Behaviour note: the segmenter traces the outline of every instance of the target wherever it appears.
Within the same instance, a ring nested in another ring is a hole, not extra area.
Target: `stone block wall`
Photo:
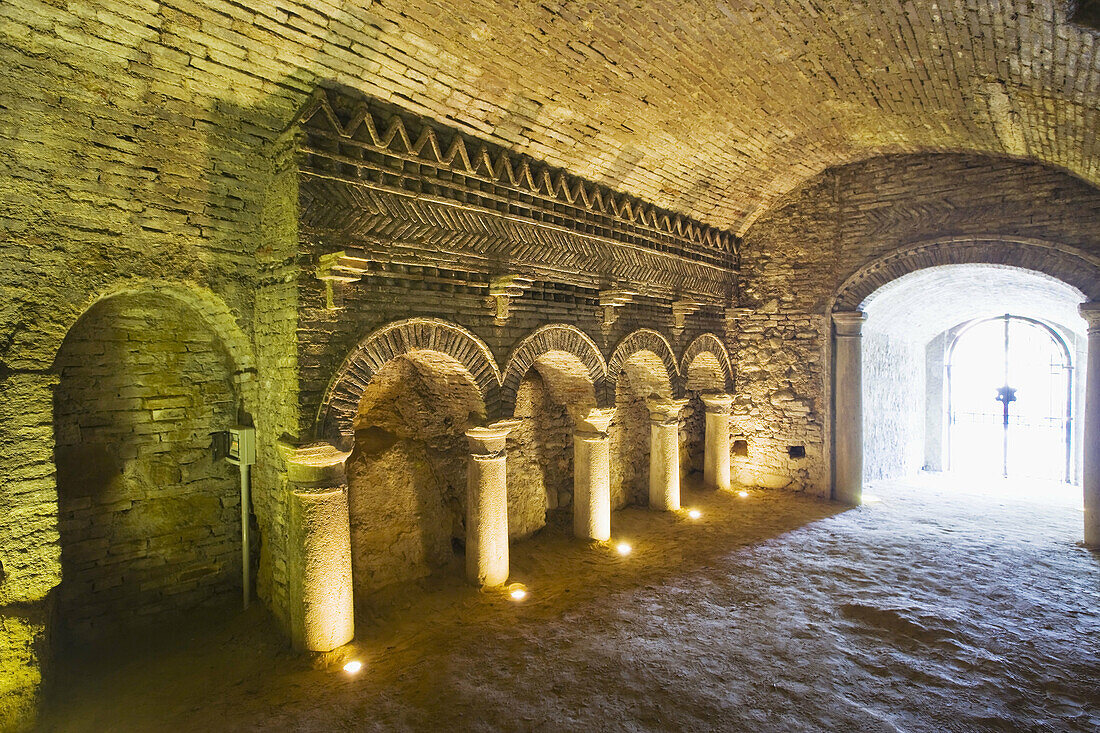
[[[747,442],[747,456],[735,455],[731,460],[732,481],[745,485],[806,491],[827,496],[830,486],[825,440],[825,420],[828,413],[826,386],[826,334],[823,317],[810,314],[783,312],[772,302],[753,314],[740,319],[729,334],[731,358],[738,378],[731,410],[731,440]]]
[[[571,510],[573,495],[573,420],[564,404],[554,401],[538,370],[532,370],[522,382],[518,391],[514,416],[520,423],[509,432],[507,445],[508,523],[510,538],[520,539],[531,535],[545,525],[548,511]]]
[[[863,336],[864,481],[912,476],[923,468],[926,425],[926,345],[867,329]]]
[[[237,469],[212,455],[212,434],[236,424],[239,404],[231,379],[232,369],[227,353],[196,315],[165,299],[149,295],[111,298],[95,306],[69,333],[56,361],[59,378],[55,401],[58,508],[62,572],[57,614],[67,641],[85,642],[130,627],[147,625],[199,605],[223,602],[240,594],[240,511]]]

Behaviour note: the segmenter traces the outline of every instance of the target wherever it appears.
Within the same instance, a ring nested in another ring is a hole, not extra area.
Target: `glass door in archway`
[[[971,324],[957,336],[951,347],[947,366],[948,388],[949,467],[953,470],[976,474],[1069,481],[1072,475],[1070,438],[1072,366],[1069,349],[1058,333],[1045,323],[1026,318],[1008,315]]]

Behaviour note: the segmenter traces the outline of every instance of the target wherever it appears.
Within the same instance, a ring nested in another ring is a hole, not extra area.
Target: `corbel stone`
[[[672,303],[672,308],[673,324],[671,330],[674,335],[678,337],[682,334],[686,327],[686,318],[699,310],[704,304],[700,302],[687,299],[680,299]]]
[[[601,328],[605,335],[610,331],[618,316],[617,309],[621,308],[632,302],[634,297],[638,295],[636,291],[620,288],[599,291],[599,302],[602,312]]]
[[[347,255],[344,250],[320,256],[318,266],[315,273],[317,278],[325,283],[326,301],[326,308],[331,311],[341,309],[343,305],[343,287],[349,283],[358,282],[369,269],[369,260]]]
[[[727,307],[724,311],[724,324],[727,337],[739,329],[740,322],[752,315],[754,311],[750,308],[733,306],[735,307]]]
[[[510,317],[510,304],[511,300],[522,296],[524,292],[532,286],[533,280],[527,277],[519,275],[507,275],[494,278],[490,284],[488,304],[493,311],[495,324],[502,327]]]

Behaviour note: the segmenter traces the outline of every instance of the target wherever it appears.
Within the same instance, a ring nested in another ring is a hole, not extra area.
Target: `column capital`
[[[716,413],[720,414],[729,413],[733,398],[731,395],[722,393],[705,393],[700,396],[707,413]]]
[[[865,314],[861,311],[842,311],[832,313],[832,319],[835,329],[836,335],[840,337],[860,337],[862,325],[865,320]]]
[[[342,450],[327,441],[297,446],[284,441],[279,441],[277,447],[288,467],[288,479],[296,484],[321,488],[329,488],[346,483],[345,463],[351,452]]]
[[[1100,301],[1087,301],[1079,305],[1079,314],[1086,320],[1089,335],[1100,334]]]
[[[487,426],[481,426],[468,429],[465,434],[469,442],[471,455],[478,457],[494,458],[504,455],[506,439],[511,430],[518,425],[519,421],[511,420],[498,422]]]
[[[574,432],[578,434],[585,434],[602,435],[607,433],[609,426],[615,415],[617,408],[597,408],[583,407],[571,410],[575,424]]]
[[[647,407],[650,413],[650,419],[652,424],[657,424],[664,425],[678,422],[680,411],[687,405],[688,399],[665,399],[657,400],[651,399],[647,401]]]

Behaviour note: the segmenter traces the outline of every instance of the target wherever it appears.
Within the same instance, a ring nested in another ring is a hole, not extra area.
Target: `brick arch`
[[[1070,247],[1039,240],[1014,237],[982,236],[969,236],[934,240],[898,250],[864,265],[846,279],[839,288],[829,311],[857,311],[875,291],[900,277],[925,268],[957,264],[988,264],[1010,266],[1039,272],[1058,279],[1077,289],[1090,300],[1100,299],[1100,259]]]
[[[70,329],[98,303],[113,297],[149,294],[159,295],[179,302],[196,312],[225,346],[238,372],[254,372],[256,367],[251,342],[238,324],[234,315],[219,296],[207,288],[191,282],[130,278],[113,284],[107,288],[98,292],[84,303],[67,322],[60,339],[53,346],[52,353],[56,355]]]
[[[734,376],[732,364],[728,351],[720,338],[710,333],[704,333],[693,340],[684,351],[680,363],[680,373],[683,380],[687,380],[690,366],[699,355],[706,353],[713,355],[723,369],[725,377],[725,388],[732,387]]]
[[[651,352],[663,363],[670,381],[669,387],[675,395],[680,392],[680,371],[672,348],[668,340],[658,332],[651,329],[639,329],[626,336],[619,342],[607,364],[607,385],[612,394],[614,390],[614,384],[618,378],[625,362],[634,354],[640,352]]]
[[[318,414],[317,434],[321,437],[339,440],[353,438],[353,422],[364,392],[374,374],[391,360],[420,351],[436,352],[452,358],[465,368],[477,386],[490,415],[495,415],[500,409],[500,372],[488,346],[470,331],[456,324],[437,319],[413,318],[388,324],[370,334],[354,348],[336,372],[327,389]]]
[[[216,336],[227,352],[233,367],[233,381],[246,410],[253,411],[256,405],[255,358],[251,342],[224,301],[211,290],[192,282],[137,278],[130,278],[115,283],[86,300],[78,311],[68,319],[57,343],[51,345],[51,352],[55,359],[68,334],[76,324],[97,305],[109,299],[125,296],[152,295],[163,297],[181,304],[196,314],[207,328]]]
[[[564,352],[575,357],[584,368],[593,386],[598,388],[603,382],[607,374],[607,366],[598,347],[592,339],[577,327],[563,324],[552,324],[539,328],[523,339],[513,350],[507,361],[500,392],[502,405],[506,414],[512,414],[521,380],[534,365],[540,356],[549,352]]]

